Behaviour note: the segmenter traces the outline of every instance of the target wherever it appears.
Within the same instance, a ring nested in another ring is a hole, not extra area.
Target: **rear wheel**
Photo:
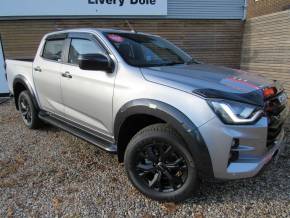
[[[39,118],[38,117],[37,111],[33,103],[29,93],[28,91],[22,91],[19,96],[18,98],[18,102],[19,110],[21,114],[21,116],[26,126],[31,129],[35,129],[39,127],[41,124],[41,122]]]
[[[147,196],[153,199],[163,201],[181,201],[191,196],[196,188],[197,184],[197,174],[193,158],[185,147],[184,142],[174,129],[165,124],[155,124],[145,128],[136,134],[130,142],[125,153],[125,167],[130,180],[138,190]]]

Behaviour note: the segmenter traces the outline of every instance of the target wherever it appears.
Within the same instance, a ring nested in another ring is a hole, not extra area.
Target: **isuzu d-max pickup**
[[[117,153],[119,160],[124,163],[129,179],[138,190],[153,199],[164,201],[181,201],[191,196],[197,186],[199,179],[218,179],[227,180],[253,177],[274,157],[278,157],[285,147],[283,125],[288,114],[287,95],[279,82],[266,79],[243,71],[201,63],[168,41],[158,36],[142,33],[108,29],[75,29],[51,33],[44,36],[33,62],[26,60],[6,60],[9,88],[15,99],[16,107],[20,112],[25,125],[32,129],[37,128],[42,122],[54,125],[109,152]]]

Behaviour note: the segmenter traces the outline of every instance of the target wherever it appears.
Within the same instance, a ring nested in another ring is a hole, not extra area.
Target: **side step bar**
[[[116,154],[117,152],[117,147],[115,144],[111,144],[111,143],[92,134],[80,129],[73,126],[65,122],[63,122],[55,118],[43,113],[39,113],[39,118],[43,121],[59,128],[63,130],[92,144],[95,145],[101,149],[108,152]]]

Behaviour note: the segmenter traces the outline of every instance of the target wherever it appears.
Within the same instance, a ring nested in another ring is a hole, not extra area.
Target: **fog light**
[[[229,164],[234,161],[238,160],[239,156],[239,151],[236,151],[236,150],[239,146],[240,144],[239,139],[235,138],[234,138],[231,145],[231,150],[229,156]]]

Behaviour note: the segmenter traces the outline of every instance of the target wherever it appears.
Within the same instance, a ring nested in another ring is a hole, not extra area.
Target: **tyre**
[[[197,172],[192,155],[190,153],[186,148],[183,140],[172,127],[166,124],[154,124],[143,129],[134,136],[127,147],[124,158],[126,171],[129,178],[133,185],[142,193],[150,198],[160,201],[182,201],[192,196],[197,186]]]
[[[18,102],[19,110],[21,114],[21,116],[26,126],[31,129],[37,129],[39,126],[40,128],[41,123],[40,119],[38,117],[38,113],[33,103],[30,95],[28,91],[22,91],[19,96],[18,98]]]

